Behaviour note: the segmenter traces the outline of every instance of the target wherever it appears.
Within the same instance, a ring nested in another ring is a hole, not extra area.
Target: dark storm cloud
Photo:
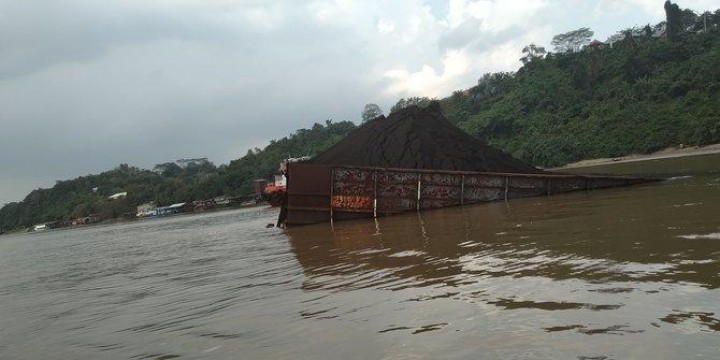
[[[241,156],[248,148],[265,145],[268,139],[284,137],[297,129],[330,118],[337,120],[357,120],[363,103],[375,95],[371,89],[373,82],[364,76],[370,72],[362,53],[346,56],[355,49],[362,48],[362,41],[350,31],[331,31],[318,27],[301,7],[284,13],[281,24],[237,20],[229,22],[217,21],[216,13],[204,18],[187,9],[165,12],[89,2],[31,4],[19,2],[2,5],[0,32],[5,55],[0,61],[0,112],[4,136],[0,143],[1,165],[0,185],[14,183],[20,175],[33,179],[37,182],[23,191],[39,186],[51,186],[55,180],[106,170],[121,163],[151,168],[153,164],[185,157],[207,156],[219,164]],[[18,200],[23,194],[15,194],[14,199],[5,194],[0,201]],[[230,10],[242,12],[244,8]]]
[[[0,77],[5,78],[25,75],[59,63],[88,61],[100,55],[109,48],[119,44],[137,41],[144,42],[166,36],[170,37],[180,35],[184,37],[201,35],[197,30],[172,17],[160,17],[148,12],[127,10],[101,2],[90,2],[80,5],[76,2],[40,1],[16,1],[3,3],[0,12],[2,19],[0,26],[0,41],[3,45],[3,55],[0,61]]]

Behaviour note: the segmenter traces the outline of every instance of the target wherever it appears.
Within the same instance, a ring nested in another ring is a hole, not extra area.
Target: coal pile
[[[517,173],[540,173],[540,170],[488,145],[464,132],[452,124],[442,115],[439,103],[435,102],[425,108],[412,106],[396,112],[386,117],[382,116],[367,122],[331,148],[319,154],[308,162],[322,164],[375,167],[490,172]]]

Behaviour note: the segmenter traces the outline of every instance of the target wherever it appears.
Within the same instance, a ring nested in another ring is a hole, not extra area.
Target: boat
[[[279,221],[280,225],[292,226],[361,218],[373,218],[412,211],[419,211],[494,201],[506,201],[525,197],[546,196],[576,191],[586,191],[656,182],[659,178],[566,174],[545,172],[528,174],[389,168],[343,166],[307,163],[289,163],[287,169],[287,195]]]
[[[280,213],[278,225],[290,226],[349,219],[370,218],[400,213],[535,196],[544,196],[574,191],[584,191],[652,182],[659,179],[630,177],[563,174],[539,169],[512,156],[461,130],[446,119],[439,104],[435,102],[425,108],[409,107],[367,122],[325,151],[307,160],[287,163],[286,195]]]

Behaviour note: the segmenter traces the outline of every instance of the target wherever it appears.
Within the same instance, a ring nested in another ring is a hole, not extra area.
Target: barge
[[[332,147],[314,157],[298,162],[287,161],[287,168],[280,167],[287,175],[286,195],[281,209],[278,225],[290,226],[340,220],[376,217],[411,211],[418,211],[485,202],[597,189],[634,185],[659,180],[647,178],[563,174],[544,171],[513,157],[456,127],[445,118],[439,103],[434,102],[425,108],[413,106],[391,113],[388,117],[381,116],[362,125]]]
[[[306,163],[288,163],[288,169],[287,198],[283,206],[279,223],[290,226],[364,218],[372,218],[411,211],[418,211],[486,202],[557,194],[575,191],[583,191],[635,185],[657,181],[660,179],[618,176],[580,175],[552,173],[503,173],[346,166]]]

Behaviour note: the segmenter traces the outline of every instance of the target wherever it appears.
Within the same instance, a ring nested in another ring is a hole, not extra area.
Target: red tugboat
[[[281,205],[286,193],[286,187],[284,184],[280,185],[276,185],[276,183],[269,183],[263,190],[263,199],[268,202],[271,206],[276,207]]]
[[[290,163],[301,162],[309,160],[308,156],[297,158],[288,158],[280,163],[279,174],[274,176],[274,182],[266,184],[262,191],[262,198],[274,207],[281,206],[286,196],[286,192],[287,180],[286,176],[287,170],[287,164]]]

